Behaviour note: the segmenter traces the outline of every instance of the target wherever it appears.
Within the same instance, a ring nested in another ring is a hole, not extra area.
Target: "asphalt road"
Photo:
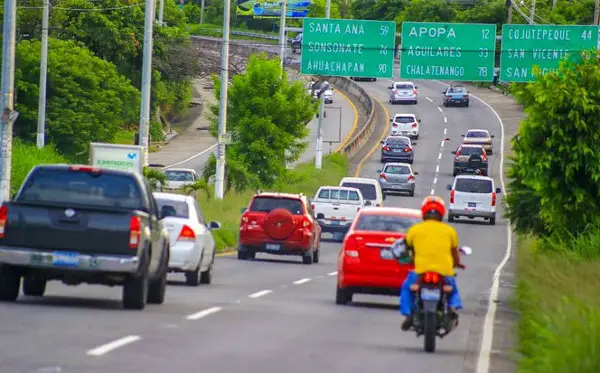
[[[120,308],[121,289],[89,286],[67,287],[58,283],[51,283],[44,299],[21,297],[16,304],[0,304],[0,373],[51,372],[100,373],[205,371],[286,373],[325,372],[386,372],[399,369],[416,372],[462,373],[467,356],[474,353],[467,340],[482,326],[472,315],[490,287],[493,271],[504,254],[506,243],[506,224],[499,209],[497,226],[468,223],[456,224],[462,243],[474,248],[474,254],[464,260],[469,268],[458,277],[465,307],[459,328],[438,343],[438,352],[433,355],[422,353],[422,340],[400,330],[401,317],[397,311],[398,301],[395,297],[357,296],[351,306],[334,305],[336,258],[340,243],[322,243],[321,263],[309,266],[302,265],[299,258],[286,259],[259,254],[256,261],[238,261],[234,256],[218,257],[213,285],[190,288],[175,282],[167,288],[167,301],[161,306],[150,305],[143,311],[125,311]],[[418,105],[387,105],[386,82],[360,83],[384,104],[389,112],[415,112],[422,119],[421,136],[417,143],[415,169],[420,172],[415,197],[388,197],[385,205],[417,208],[424,196],[434,192],[447,198],[446,184],[451,182],[452,150],[461,142],[460,134],[471,128],[485,128],[496,134],[495,150],[500,148],[500,127],[492,112],[474,98],[469,108],[439,108],[442,85],[434,82],[419,82],[420,100]],[[362,166],[361,176],[375,177],[380,164],[377,150]],[[499,152],[494,152],[491,171],[498,184]],[[172,280],[183,281],[182,276],[173,276]]]

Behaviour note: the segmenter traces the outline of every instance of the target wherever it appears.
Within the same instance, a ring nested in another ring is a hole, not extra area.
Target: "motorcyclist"
[[[409,330],[413,324],[413,315],[412,310],[414,302],[414,295],[410,288],[418,279],[421,274],[428,272],[435,272],[445,277],[446,284],[452,286],[452,291],[448,299],[448,305],[450,309],[450,316],[458,320],[457,310],[463,308],[456,283],[454,267],[465,268],[460,261],[458,236],[456,230],[450,225],[442,222],[446,210],[444,201],[438,196],[427,196],[421,206],[423,221],[412,226],[408,231],[404,239],[407,251],[412,257],[414,264],[414,270],[409,272],[401,288],[400,305],[400,311],[406,318],[402,324],[402,330]]]

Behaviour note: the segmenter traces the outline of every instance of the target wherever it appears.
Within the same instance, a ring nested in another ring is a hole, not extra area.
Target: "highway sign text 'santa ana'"
[[[598,49],[598,26],[590,25],[521,25],[511,24],[502,26],[502,35],[500,73],[500,80],[508,82],[530,82],[535,80],[534,66],[539,67],[541,75],[557,70],[561,61],[565,58],[578,60],[583,55],[589,57],[586,52],[592,49]]]
[[[303,30],[301,64],[301,73],[308,75],[318,75],[352,77],[392,78],[393,72],[393,61],[395,45],[395,22],[381,21],[351,20],[312,18],[305,18],[303,22]]]
[[[496,39],[496,24],[470,24],[448,23],[414,22],[403,22],[402,27],[400,77],[404,79],[471,81],[493,81]]]

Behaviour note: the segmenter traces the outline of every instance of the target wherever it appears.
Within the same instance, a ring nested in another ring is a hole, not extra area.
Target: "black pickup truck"
[[[145,309],[146,303],[163,304],[165,295],[169,254],[169,240],[147,180],[136,173],[75,165],[38,165],[30,172],[13,201],[0,205],[0,301],[16,301],[23,277],[23,294],[34,296],[44,296],[47,280],[58,280],[68,285],[78,285],[82,283],[123,286],[122,301],[125,309]]]

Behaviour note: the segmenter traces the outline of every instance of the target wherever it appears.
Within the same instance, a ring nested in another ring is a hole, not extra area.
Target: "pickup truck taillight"
[[[450,195],[450,203],[454,203],[454,201],[455,191],[453,190],[451,190]]]
[[[491,205],[492,207],[496,206],[496,194],[494,191],[492,194],[492,200]]]
[[[83,166],[75,165],[69,167],[69,171],[75,171],[93,173],[100,173],[102,169],[94,167],[90,166]]]
[[[7,220],[8,212],[8,208],[5,204],[5,206],[0,207],[0,238],[3,238],[5,234],[5,228]]]
[[[417,128],[417,123],[413,123],[411,127],[413,128]]]
[[[195,241],[196,239],[196,235],[192,228],[191,228],[187,225],[183,225],[179,235],[177,239],[177,241]]]
[[[408,177],[407,181],[414,181],[415,179],[416,178],[412,175]]]
[[[140,242],[141,232],[141,218],[138,216],[132,216],[130,219],[130,229],[129,247],[132,249],[137,249]]]
[[[381,179],[386,180],[387,180],[387,177],[385,173],[381,173],[380,176]]]

